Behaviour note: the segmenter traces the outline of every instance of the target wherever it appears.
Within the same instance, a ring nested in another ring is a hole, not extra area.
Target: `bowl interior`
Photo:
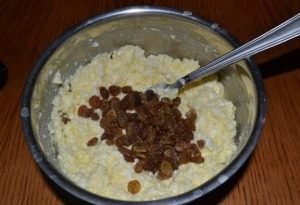
[[[35,83],[32,96],[30,113],[34,136],[47,160],[55,167],[59,170],[56,147],[48,128],[52,106],[51,101],[57,93],[58,89],[57,85],[53,85],[52,81],[57,70],[60,70],[63,80],[70,76],[80,66],[89,63],[94,56],[104,52],[110,52],[122,46],[130,44],[140,46],[145,50],[147,55],[152,54],[159,54],[163,53],[175,58],[190,58],[198,60],[201,66],[219,56],[233,49],[233,45],[221,35],[216,32],[217,25],[199,21],[189,17],[181,16],[170,13],[148,12],[143,13],[139,12],[135,13],[120,14],[95,18],[91,21],[85,22],[84,26],[78,27],[66,33],[57,41],[53,44],[48,53],[46,52],[40,65],[40,71]],[[240,62],[218,73],[219,79],[225,86],[225,90],[226,98],[233,102],[236,107],[237,133],[235,140],[238,148],[236,153],[232,160],[236,158],[244,148],[252,133],[257,115],[257,93],[250,70],[251,69],[246,62]]]

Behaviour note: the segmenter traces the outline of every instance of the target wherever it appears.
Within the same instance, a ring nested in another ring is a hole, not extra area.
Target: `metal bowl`
[[[143,6],[125,8],[93,17],[75,26],[67,31],[48,47],[38,60],[27,80],[24,92],[21,108],[21,115],[26,139],[35,161],[48,177],[61,187],[72,194],[88,202],[97,204],[101,203],[116,204],[114,203],[129,204],[134,202],[115,200],[93,194],[79,187],[63,175],[58,165],[57,150],[48,129],[52,107],[51,101],[58,91],[57,87],[51,83],[55,73],[59,68],[63,80],[73,73],[79,66],[89,63],[93,57],[100,53],[112,51],[124,45],[130,44],[139,46],[146,50],[146,55],[163,53],[176,58],[188,58],[197,59],[202,65],[227,52],[238,46],[237,41],[226,31],[217,24],[204,20],[188,11],[180,11],[167,8]],[[236,107],[237,133],[235,137],[235,142],[238,148],[230,163],[219,173],[201,186],[180,195],[159,200],[151,201],[146,201],[142,203],[161,204],[180,204],[192,201],[203,196],[220,186],[234,174],[243,165],[254,149],[261,133],[265,119],[265,95],[262,80],[258,69],[252,59],[246,59],[218,73],[220,81],[224,84],[226,98],[233,102]],[[93,46],[95,42],[99,42],[99,46]]]

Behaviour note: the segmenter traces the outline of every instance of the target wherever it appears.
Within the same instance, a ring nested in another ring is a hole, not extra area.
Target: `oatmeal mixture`
[[[53,101],[54,106],[51,116],[50,130],[58,146],[58,157],[61,168],[65,175],[81,187],[99,195],[124,200],[151,200],[169,197],[185,192],[200,185],[215,175],[226,165],[230,162],[232,156],[236,149],[233,139],[236,133],[235,108],[233,104],[224,98],[224,90],[223,86],[214,75],[191,84],[179,92],[179,97],[172,99],[160,98],[154,93],[144,92],[151,86],[161,82],[171,83],[199,66],[197,61],[186,59],[181,60],[172,58],[164,54],[146,56],[140,47],[128,45],[120,48],[112,53],[105,53],[97,56],[88,64],[78,69],[74,74],[64,81],[60,81],[58,73],[54,82],[61,82],[62,86]],[[172,121],[180,122],[183,126],[182,130],[174,128]],[[157,160],[148,153],[158,150]],[[123,99],[133,99],[133,104],[130,108],[130,102]],[[145,143],[149,146],[150,151],[145,151]],[[124,107],[118,111],[116,104]],[[160,123],[161,116],[166,120]],[[129,138],[129,131],[134,138]],[[158,145],[158,149],[150,148]]]

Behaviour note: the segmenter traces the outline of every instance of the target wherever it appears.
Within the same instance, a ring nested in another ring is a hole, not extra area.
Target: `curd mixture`
[[[230,160],[236,149],[233,139],[236,133],[235,108],[233,104],[224,98],[224,90],[223,86],[214,75],[210,76],[186,86],[179,94],[180,101],[177,108],[182,114],[182,118],[188,117],[186,113],[196,112],[191,130],[193,135],[188,144],[194,146],[201,144],[197,157],[188,161],[180,159],[169,162],[164,159],[160,166],[156,167],[152,163],[148,167],[143,164],[145,156],[141,154],[137,157],[125,156],[128,150],[139,147],[136,142],[131,142],[123,152],[118,146],[113,145],[113,140],[109,141],[104,128],[102,117],[113,116],[112,112],[102,113],[104,109],[94,109],[92,114],[86,117],[91,96],[103,96],[100,87],[104,89],[116,84],[119,88],[130,88],[141,93],[150,87],[160,82],[172,83],[177,79],[200,66],[197,61],[186,59],[181,60],[172,58],[166,55],[152,55],[145,57],[144,52],[140,47],[128,45],[120,48],[112,53],[105,53],[97,56],[88,64],[78,69],[74,74],[64,81],[60,81],[58,72],[54,82],[63,83],[57,95],[53,101],[54,106],[51,116],[50,131],[57,143],[59,164],[64,174],[81,187],[99,195],[122,200],[151,200],[169,197],[188,191],[200,185],[218,173]],[[176,146],[173,150],[176,156],[182,153]],[[121,135],[127,132],[117,126]],[[126,94],[122,93],[118,95],[121,100]],[[180,135],[175,135],[176,141],[180,140]],[[165,168],[174,167],[171,169],[162,169],[162,163]],[[134,115],[133,111],[125,111]],[[164,150],[164,154],[172,153]],[[157,123],[152,118],[151,123]],[[159,104],[168,104],[170,101]],[[113,97],[115,101],[117,97]]]

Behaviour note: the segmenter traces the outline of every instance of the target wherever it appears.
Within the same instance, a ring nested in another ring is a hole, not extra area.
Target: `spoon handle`
[[[187,83],[200,77],[203,77],[216,72],[229,65],[263,51],[292,39],[300,35],[300,12],[298,14],[287,20],[281,24],[249,42],[235,49],[220,57],[206,65],[195,70],[175,82],[171,87],[179,88],[183,86]]]

